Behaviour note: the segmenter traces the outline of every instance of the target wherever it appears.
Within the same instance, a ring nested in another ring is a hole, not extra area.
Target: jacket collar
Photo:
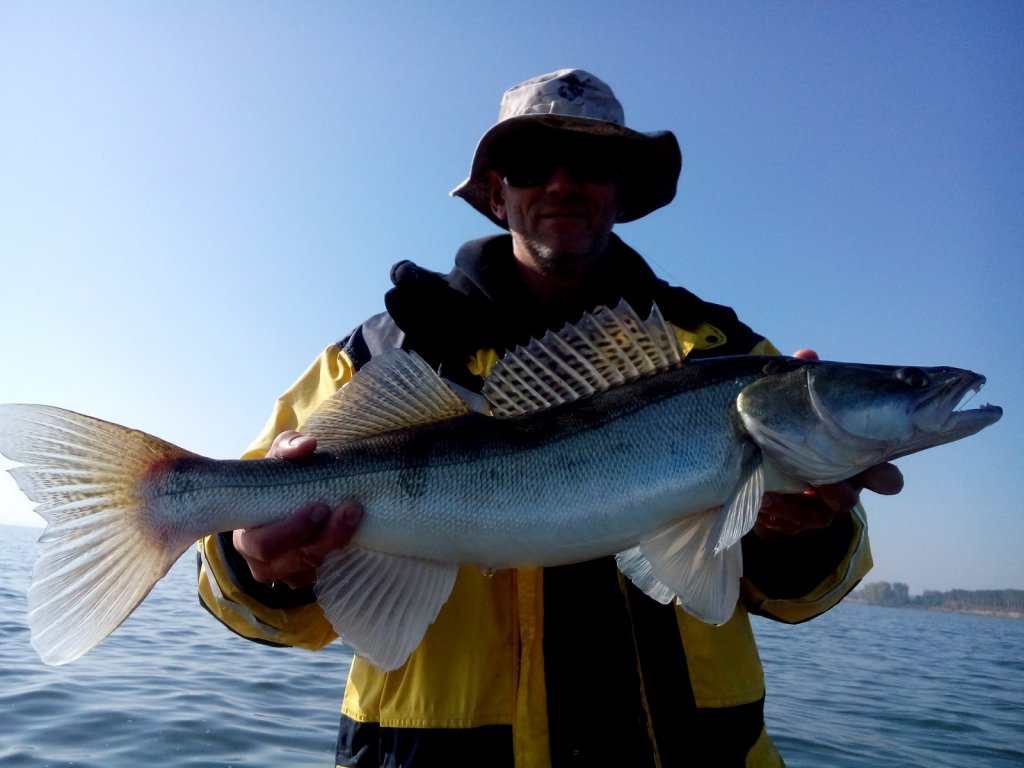
[[[614,306],[624,298],[643,316],[659,293],[669,286],[658,278],[640,255],[612,232],[608,251],[595,271],[581,287],[574,306],[568,307],[555,316],[530,293],[515,267],[511,235],[505,234],[481,238],[467,243],[456,253],[455,268],[449,276],[449,282],[455,288],[465,293],[479,292],[505,312],[514,311],[541,319],[547,327],[557,327],[566,322],[577,320],[580,314],[602,305]]]

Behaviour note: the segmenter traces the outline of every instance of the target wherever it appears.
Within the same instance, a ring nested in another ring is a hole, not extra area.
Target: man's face
[[[548,278],[565,282],[579,280],[604,253],[618,212],[614,160],[604,147],[581,139],[528,143],[507,154],[501,170],[491,172],[491,206],[496,216],[506,222],[512,235],[516,258],[528,268]]]

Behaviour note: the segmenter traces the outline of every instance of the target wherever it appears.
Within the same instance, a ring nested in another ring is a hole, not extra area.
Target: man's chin
[[[575,273],[582,267],[598,259],[607,247],[606,243],[597,243],[591,238],[560,237],[533,241],[531,249],[535,259],[545,272],[552,276],[565,275]]]

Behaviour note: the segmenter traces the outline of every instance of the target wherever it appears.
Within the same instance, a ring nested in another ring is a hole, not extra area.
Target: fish
[[[753,528],[765,492],[795,492],[852,477],[868,467],[975,434],[1002,417],[998,405],[964,405],[985,384],[984,376],[957,368],[890,366],[749,355],[687,360],[673,329],[654,305],[645,320],[626,303],[604,308],[506,353],[488,374],[480,394],[470,395],[443,379],[418,354],[397,349],[375,356],[312,414],[301,429],[318,440],[317,452],[305,459],[215,460],[141,432],[53,406],[0,404],[0,452],[19,465],[9,471],[47,523],[27,596],[31,641],[44,663],[60,665],[78,658],[117,629],[189,546],[208,534],[271,523],[313,500],[333,505],[356,498],[366,510],[351,544],[328,555],[317,572],[316,600],[344,643],[383,671],[405,663],[448,598],[461,565],[500,568],[561,565],[614,554],[620,570],[648,595],[715,625],[726,622],[736,607],[742,570],[741,538]]]

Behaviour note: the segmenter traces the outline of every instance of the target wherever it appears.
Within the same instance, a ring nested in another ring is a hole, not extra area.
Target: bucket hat
[[[613,142],[622,164],[617,179],[620,212],[616,221],[626,222],[638,219],[667,204],[674,198],[682,161],[678,140],[671,131],[641,132],[625,127],[623,107],[607,84],[595,76],[581,69],[564,69],[528,80],[506,91],[502,99],[497,122],[481,138],[475,150],[469,177],[451,192],[504,229],[508,225],[493,215],[489,201],[488,170],[495,169],[503,151],[529,133],[543,130],[589,135]]]

